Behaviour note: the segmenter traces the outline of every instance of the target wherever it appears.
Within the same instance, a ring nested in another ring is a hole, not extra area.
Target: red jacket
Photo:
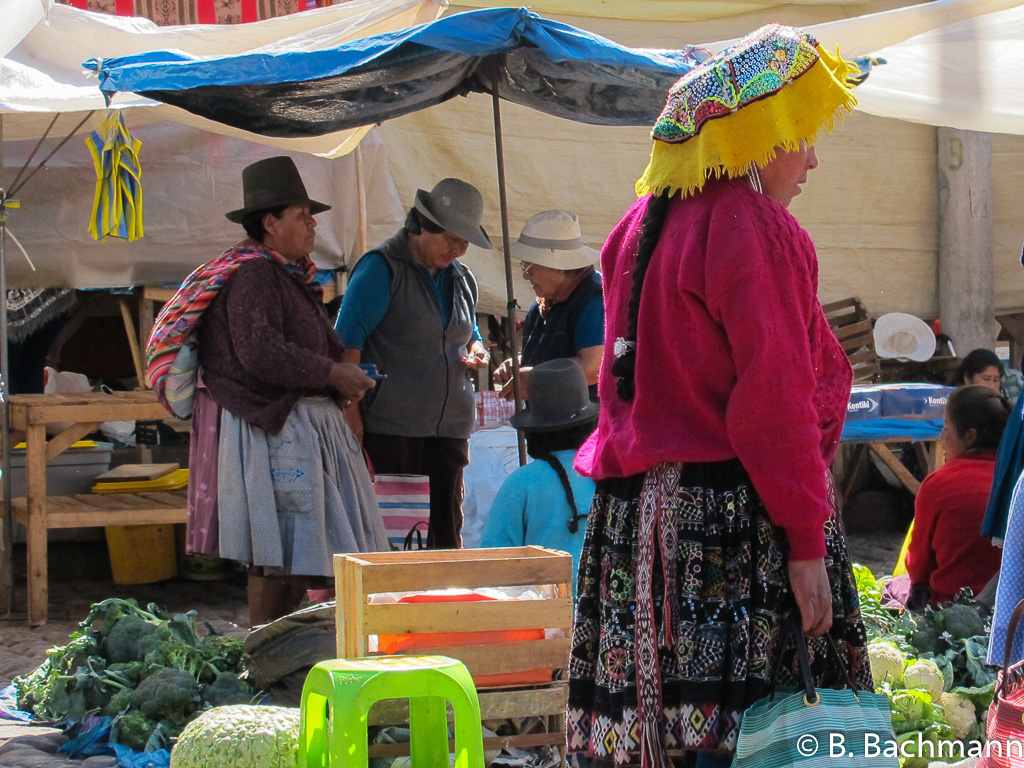
[[[961,587],[970,587],[977,595],[999,570],[1002,551],[980,532],[993,479],[996,455],[994,451],[961,456],[947,463],[925,478],[916,497],[914,527],[906,560],[907,570],[913,584],[926,584],[932,589],[931,604],[935,605],[952,599]]]
[[[826,321],[817,298],[818,261],[810,238],[783,206],[755,191],[744,181],[709,182],[698,196],[673,201],[646,276],[639,312],[635,398],[627,403],[618,398],[611,370],[615,338],[625,335],[639,229],[647,200],[638,200],[609,237],[602,252],[606,310],[606,337],[599,387],[601,410],[597,432],[576,460],[579,471],[596,478],[625,477],[647,471],[661,462],[712,462],[740,458],[772,521],[786,531],[793,559],[815,559],[825,553],[823,523],[831,512],[825,474],[841,435],[852,378],[849,361]]]

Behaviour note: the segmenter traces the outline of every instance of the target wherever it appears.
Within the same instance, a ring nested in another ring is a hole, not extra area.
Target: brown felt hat
[[[311,215],[315,215],[330,210],[332,206],[310,199],[293,159],[287,156],[276,156],[255,162],[244,168],[242,173],[243,189],[243,208],[225,213],[226,219],[239,224],[248,214],[281,206],[309,202]]]

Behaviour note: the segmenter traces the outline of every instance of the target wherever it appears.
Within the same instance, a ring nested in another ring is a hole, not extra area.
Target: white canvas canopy
[[[602,4],[611,18],[585,15],[582,5],[558,0],[538,0],[535,11],[566,21],[630,45],[673,47],[701,40],[727,40],[770,20],[809,25],[827,46],[839,45],[844,55],[875,53],[888,59],[859,91],[861,110],[821,144],[821,164],[793,209],[815,239],[821,256],[821,299],[859,294],[874,314],[899,310],[930,317],[937,312],[936,124],[999,132],[993,143],[997,309],[1024,307],[1024,289],[1018,275],[1021,232],[1016,191],[1024,180],[1024,140],[1008,133],[1023,133],[1020,47],[1022,5],[1008,0],[944,0],[846,19],[853,13],[887,7],[885,2],[720,5],[680,2]],[[238,171],[246,162],[275,152],[218,138],[145,123],[171,119],[229,134],[231,130],[166,106],[131,109],[127,122],[143,140],[147,237],[138,243],[90,243],[84,231],[92,190],[87,156],[80,149],[37,201],[30,186],[11,225],[41,267],[34,276],[11,257],[14,284],[116,285],[178,279],[236,234],[221,215],[239,196]],[[381,29],[385,7],[399,26],[434,17],[443,9],[434,3],[353,1],[321,10],[242,26],[159,28],[144,20],[114,18],[54,5],[48,23],[21,21],[33,29],[0,68],[0,102],[7,142],[6,178],[27,149],[16,140],[38,136],[54,108],[95,106],[98,93],[78,65],[91,56],[169,47],[198,52],[242,50],[306,39],[314,46],[359,36]],[[488,230],[499,230],[491,105],[487,97],[472,96],[385,123],[378,129],[384,141],[318,175],[311,158],[297,158],[311,188],[345,210],[354,199],[368,215],[365,224],[332,217],[321,222],[318,262],[332,265],[396,228],[416,189],[453,174],[476,184],[486,195]],[[597,248],[633,198],[632,183],[644,167],[649,149],[648,129],[592,127],[507,105],[503,114],[512,231],[534,212],[559,205],[579,212],[587,242]],[[503,272],[498,253],[471,252],[467,259],[481,278],[484,311],[504,309]],[[353,139],[335,135],[313,139],[257,140],[294,151],[335,155],[350,151]],[[48,100],[17,71],[29,65],[59,85]],[[17,0],[24,17],[42,16],[40,0]],[[53,203],[54,192],[70,189],[81,202]],[[0,44],[9,45],[16,19],[1,33]],[[191,196],[166,196],[163,190],[184,190]],[[531,297],[523,289],[519,303],[526,307]],[[72,180],[71,165],[85,165]],[[114,104],[138,97],[120,94]],[[178,166],[185,185],[173,180]]]
[[[13,286],[66,285],[83,288],[177,283],[193,269],[240,238],[241,230],[224,219],[223,213],[242,204],[241,168],[261,158],[283,153],[294,157],[312,195],[332,203],[333,210],[319,217],[319,238],[314,258],[320,267],[336,268],[389,234],[403,211],[389,173],[381,141],[368,126],[319,138],[315,147],[298,140],[278,141],[255,136],[131,94],[120,94],[113,103],[123,106],[132,134],[142,140],[145,237],[133,242],[94,242],[87,233],[96,174],[83,135],[72,138],[18,194],[22,206],[10,214],[9,228],[37,268],[34,272],[14,244],[8,243],[9,282]],[[145,19],[113,17],[33,0],[7,0],[10,12],[0,37],[0,110],[3,120],[3,182],[9,185],[56,114],[63,113],[50,135],[59,138],[91,110],[100,110],[82,130],[92,130],[105,112],[104,97],[80,63],[100,52],[121,55],[165,47],[200,53],[228,55],[247,50],[292,46],[313,49],[430,20],[444,9],[432,0],[357,0],[315,11],[245,25],[161,27]],[[306,153],[322,149],[337,160],[322,159]],[[58,140],[51,137],[43,152]]]
[[[938,197],[936,177],[936,127],[941,125],[993,132],[993,209],[996,312],[1024,309],[1024,285],[1019,261],[1024,230],[1018,192],[1024,185],[1024,44],[1024,3],[995,0],[942,0],[885,12],[824,23],[814,22],[860,9],[861,5],[792,4],[710,21],[667,21],[663,18],[641,19],[641,3],[628,21],[567,14],[559,19],[611,37],[626,45],[663,45],[695,42],[692,31],[721,40],[738,36],[767,21],[806,24],[828,48],[838,46],[845,56],[872,54],[884,56],[890,63],[875,69],[858,94],[860,109],[819,144],[820,165],[791,209],[814,238],[821,262],[819,295],[824,302],[858,294],[874,316],[896,310],[933,318],[938,314]],[[632,186],[646,164],[650,148],[648,129],[595,127],[559,120],[509,105],[502,110],[511,226],[515,233],[527,217],[545,208],[562,207],[578,212],[587,244],[597,248],[634,198]],[[492,228],[497,224],[491,120],[488,99],[472,97],[384,123],[381,127],[395,183],[403,202],[411,199],[413,191],[449,174],[460,176],[484,189]],[[465,260],[478,272],[491,311],[504,306],[503,296],[489,289],[501,275],[496,255],[472,250]],[[556,1],[536,5],[539,14],[568,4]],[[528,285],[523,282],[518,293],[521,306],[529,305]]]

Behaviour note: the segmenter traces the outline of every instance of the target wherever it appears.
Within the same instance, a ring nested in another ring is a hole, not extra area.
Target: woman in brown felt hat
[[[388,542],[359,443],[347,424],[340,404],[359,400],[374,383],[359,367],[342,361],[343,352],[327,316],[314,278],[315,215],[331,208],[309,197],[292,158],[281,156],[260,161],[243,169],[244,207],[225,214],[230,221],[242,224],[248,238],[194,272],[162,311],[150,340],[150,378],[163,403],[180,415],[191,408],[193,420],[190,464],[188,550],[249,563],[249,615],[253,625],[265,623],[297,608],[307,588],[323,586],[332,575],[333,553],[388,550]],[[197,342],[199,387],[182,390],[184,362]]]
[[[419,189],[404,225],[395,235],[363,256],[355,266],[335,326],[345,348],[345,360],[374,364],[385,377],[358,405],[348,410],[353,428],[359,433],[376,472],[428,475],[430,483],[429,545],[434,548],[461,547],[463,469],[468,463],[468,439],[475,421],[475,398],[467,370],[485,368],[490,358],[476,324],[477,282],[471,271],[458,261],[471,243],[486,250],[493,247],[481,224],[484,200],[475,186],[451,177],[438,182],[430,192]]]

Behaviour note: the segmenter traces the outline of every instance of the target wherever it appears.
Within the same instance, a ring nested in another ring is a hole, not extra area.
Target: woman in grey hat
[[[395,235],[363,256],[355,266],[335,326],[350,363],[373,363],[384,377],[359,405],[348,409],[350,423],[359,435],[376,472],[422,474],[430,479],[430,529],[427,541],[432,548],[461,547],[463,469],[468,463],[468,440],[475,421],[475,398],[468,371],[485,367],[490,359],[476,324],[477,282],[471,271],[458,261],[471,243],[486,250],[493,247],[481,224],[484,200],[475,186],[449,177],[437,183],[431,191],[418,190],[404,225]]]
[[[331,208],[310,198],[292,159],[282,156],[259,161],[243,169],[244,207],[226,214],[228,219],[243,226],[248,238],[193,272],[160,314],[149,343],[149,376],[161,401],[180,416],[191,414],[188,550],[249,563],[249,616],[252,625],[264,624],[297,608],[308,588],[325,586],[333,573],[333,553],[388,550],[388,541],[359,443],[346,422],[340,403],[358,400],[374,382],[357,366],[342,361],[342,352],[313,281],[315,266],[309,257],[315,244],[315,215]],[[181,371],[190,347],[198,343],[198,373]]]
[[[551,360],[567,357],[575,360],[583,370],[592,400],[597,401],[597,384],[604,344],[604,313],[601,276],[594,266],[600,256],[597,251],[584,245],[578,217],[570,211],[552,209],[536,214],[527,220],[519,238],[511,247],[511,256],[520,261],[523,278],[530,282],[537,298],[528,311],[524,322],[520,372],[522,397],[528,398],[532,366]],[[495,378],[503,387],[500,394],[510,401],[513,397],[511,360],[507,360],[496,370]]]

